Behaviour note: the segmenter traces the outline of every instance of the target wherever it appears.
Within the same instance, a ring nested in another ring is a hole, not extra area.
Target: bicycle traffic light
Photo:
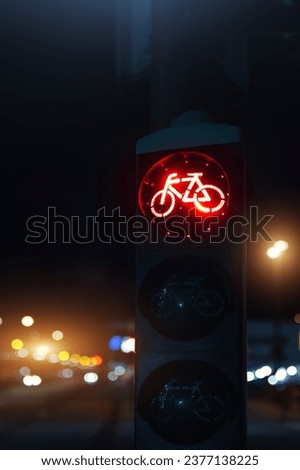
[[[148,238],[138,245],[136,255],[137,304],[136,311],[136,447],[140,449],[231,449],[244,447],[245,415],[245,348],[244,315],[245,294],[244,290],[245,244],[240,242],[234,222],[240,222],[244,209],[244,166],[240,131],[237,127],[212,123],[194,123],[161,130],[138,140],[137,148],[139,227],[147,228]]]

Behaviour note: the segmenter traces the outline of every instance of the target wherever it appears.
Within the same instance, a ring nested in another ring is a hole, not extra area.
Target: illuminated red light
[[[103,357],[97,354],[96,354],[94,355],[93,355],[91,359],[92,359],[93,364],[99,366],[103,363]]]
[[[143,214],[152,219],[157,217],[162,218],[174,215],[179,215],[186,216],[191,209],[195,209],[197,213],[203,217],[211,215],[224,215],[227,209],[229,200],[229,185],[227,177],[222,167],[212,158],[199,152],[179,152],[170,155],[156,162],[149,170],[144,177],[140,185],[139,192],[139,206]]]

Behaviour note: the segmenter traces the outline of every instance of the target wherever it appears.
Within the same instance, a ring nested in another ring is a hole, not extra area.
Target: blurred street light
[[[52,338],[57,341],[58,341],[62,340],[64,336],[62,331],[58,330],[54,330],[52,334]]]
[[[266,252],[268,257],[271,259],[276,259],[281,257],[288,248],[289,246],[287,242],[283,240],[278,240],[272,245],[274,246],[269,247]]]
[[[17,338],[17,339],[12,340],[11,345],[14,350],[18,350],[22,349],[24,345],[23,341]]]
[[[22,325],[26,327],[29,327],[33,325],[34,323],[34,319],[30,316],[24,316],[21,320]]]

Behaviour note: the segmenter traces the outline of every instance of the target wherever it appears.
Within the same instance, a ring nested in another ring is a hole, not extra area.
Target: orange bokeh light
[[[103,357],[100,355],[96,354],[94,355],[90,358],[90,360],[91,364],[95,366],[99,366],[103,364]]]

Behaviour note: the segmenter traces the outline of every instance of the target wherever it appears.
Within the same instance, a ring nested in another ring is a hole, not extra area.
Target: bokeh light
[[[292,365],[288,367],[286,372],[288,372],[286,373],[290,376],[295,376],[297,374],[297,370],[298,371],[296,366]]]
[[[275,379],[276,377],[277,381],[284,381],[287,375],[287,372],[285,368],[283,367],[281,367],[276,371],[275,375]]]
[[[18,350],[17,349],[16,353],[18,357],[23,358],[27,357],[29,354],[29,353],[28,349],[24,348],[22,348]]]
[[[3,320],[0,316],[0,326],[3,322]]]
[[[110,371],[108,374],[108,378],[109,380],[114,382],[115,381],[117,380],[119,376],[118,375],[115,371]]]
[[[62,371],[62,376],[65,378],[72,378],[74,374],[73,370],[69,368],[67,368]]]
[[[37,376],[39,375],[34,375],[30,377],[32,378],[32,384],[33,386],[37,386],[41,384],[42,380],[41,377]]]
[[[121,376],[125,374],[126,372],[126,368],[122,365],[117,365],[114,370],[115,373],[119,376]]]
[[[248,371],[247,374],[247,382],[250,382],[254,380],[255,379],[255,375],[252,371]]]
[[[38,354],[46,356],[49,352],[49,347],[44,345],[39,345],[41,346],[38,346],[36,351],[37,351]]]
[[[70,361],[74,364],[78,364],[80,360],[80,355],[76,353],[73,353],[70,357]]]
[[[280,249],[275,247],[276,246],[271,246],[273,247],[268,248],[267,252],[267,256],[272,259],[276,259],[280,257],[282,253]]]
[[[58,376],[66,379],[72,378],[74,374],[73,370],[69,368],[65,368],[67,369],[62,369],[58,371]]]
[[[95,355],[93,355],[90,359],[90,365],[95,366],[100,366],[103,362],[103,357],[97,354]]]
[[[121,347],[121,351],[125,353],[128,353],[135,352],[135,339],[127,336],[122,339]]]
[[[298,314],[295,314],[294,319],[295,323],[300,324],[300,313],[296,313]]]
[[[269,248],[268,248],[266,252],[268,257],[272,259],[276,259],[282,256],[283,252],[285,252],[288,248],[289,247],[288,242],[287,242],[283,240],[278,240]]]
[[[62,340],[64,336],[62,331],[58,330],[56,330],[52,332],[52,338],[57,341],[58,341]]]
[[[46,356],[35,351],[32,355],[33,359],[37,361],[42,361],[46,359]]]
[[[21,320],[22,325],[26,327],[29,327],[33,325],[34,323],[34,319],[30,316],[24,316]]]
[[[264,373],[261,368],[259,370],[258,368],[255,372],[255,374],[256,378],[261,379],[265,377]]]
[[[274,375],[270,375],[272,376],[268,377],[268,383],[271,385],[276,385],[278,381],[276,377]]]
[[[69,352],[65,351],[60,351],[58,355],[58,356],[61,362],[62,360],[63,362],[68,360],[70,356]]]
[[[32,375],[28,375],[23,378],[23,384],[27,386],[37,386],[41,384],[42,382],[42,380],[40,376],[36,375],[30,376]]]
[[[23,384],[27,386],[32,386],[32,377],[29,375],[28,375],[24,377],[23,380]]]
[[[117,336],[113,336],[109,341],[109,347],[112,351],[116,351],[120,350],[122,341],[122,339],[121,337],[116,335]]]
[[[265,377],[271,375],[272,373],[272,368],[270,366],[266,365],[261,368],[261,369],[264,374]]]
[[[282,252],[287,250],[289,246],[288,242],[287,242],[283,240],[279,240],[274,243],[274,247],[278,249]]]
[[[13,341],[12,339],[11,345],[13,349],[18,350],[22,349],[24,345],[23,341],[19,339],[14,339]]]
[[[93,384],[97,382],[98,380],[98,374],[97,374],[93,372],[89,372],[84,375],[84,381],[89,384]]]
[[[22,367],[21,367],[19,371],[20,375],[25,376],[29,375],[30,373],[30,369],[28,367],[24,366]]]
[[[60,360],[57,354],[53,353],[51,353],[47,358],[48,362],[53,363],[59,363]]]
[[[79,360],[80,365],[84,366],[88,366],[90,363],[90,358],[87,356],[81,356]]]
[[[256,378],[261,379],[262,379],[272,374],[272,368],[270,366],[266,365],[256,370],[255,373]]]
[[[33,359],[37,361],[41,361],[45,360],[47,355],[49,352],[49,347],[45,345],[38,345],[34,353],[33,354]]]

